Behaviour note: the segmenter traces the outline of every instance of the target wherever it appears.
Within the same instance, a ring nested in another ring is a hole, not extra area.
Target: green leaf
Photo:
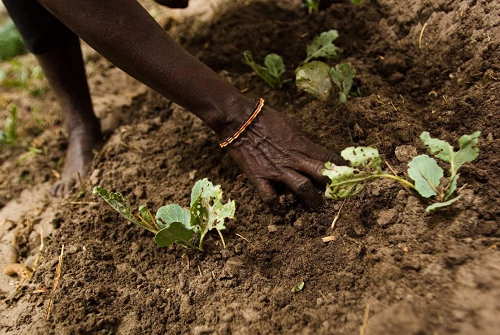
[[[415,187],[421,196],[427,198],[438,194],[437,190],[440,184],[440,180],[443,176],[443,171],[434,159],[426,155],[420,155],[413,158],[413,159],[408,165],[408,174],[415,182]]]
[[[296,69],[296,84],[299,89],[307,92],[324,101],[328,98],[332,88],[332,83],[329,76],[330,67],[325,63],[317,61],[311,62],[301,66]]]
[[[334,200],[339,200],[354,196],[363,190],[369,179],[364,176],[359,170],[351,167],[343,166],[337,166],[333,163],[327,162],[324,169],[321,170],[322,174],[330,178],[331,182],[326,186],[325,197]]]
[[[280,78],[281,76],[285,71],[286,70],[282,57],[276,54],[272,53],[266,56],[264,62],[269,74],[276,79],[278,83],[280,82]],[[279,87],[281,87],[281,84],[279,84]]]
[[[338,31],[334,30],[329,30],[331,31],[324,32],[319,35],[315,37],[311,44],[307,46],[306,50],[307,52],[307,57],[304,63],[308,63],[310,61],[314,59],[321,58],[328,60],[336,59],[340,54],[343,51],[332,43],[339,37]]]
[[[157,232],[155,236],[155,240],[156,244],[160,247],[166,247],[174,243],[178,244],[184,247],[190,247],[196,249],[197,248],[191,241],[195,234],[193,230],[186,227],[183,223],[179,222],[172,222],[158,232]]]
[[[335,200],[343,199],[354,196],[363,190],[370,180],[382,174],[381,161],[378,150],[371,147],[348,147],[341,152],[341,156],[350,163],[351,167],[343,166],[337,166],[329,162],[325,163],[325,169],[322,170],[322,174],[330,178],[331,182],[327,186],[325,193],[325,197]]]
[[[461,195],[458,196],[445,202],[435,203],[427,207],[425,211],[428,212],[432,211],[436,209],[449,206],[461,198]]]
[[[292,288],[292,292],[294,293],[298,293],[298,292],[302,291],[302,288],[303,290],[305,284],[304,281],[303,281],[299,283]]]
[[[156,231],[150,227],[146,225],[140,220],[133,216],[131,207],[127,199],[120,193],[108,192],[105,188],[98,186],[93,189],[93,194],[99,195],[113,208],[124,217],[130,221],[152,232],[156,233]]]
[[[462,165],[466,163],[471,162],[477,158],[479,154],[478,143],[478,139],[481,133],[482,132],[478,131],[470,135],[463,135],[459,140],[459,151],[455,155],[455,161],[454,166],[456,172]]]
[[[314,12],[318,12],[319,8],[320,0],[304,0],[302,6],[307,8],[308,10],[308,14],[312,14]]]
[[[370,147],[349,147],[345,149],[341,152],[341,156],[346,160],[350,162],[352,167],[367,166],[365,167],[377,169],[377,171],[381,170],[381,159],[378,150],[374,148]]]
[[[266,67],[256,63],[253,58],[251,51],[247,50],[243,52],[243,57],[242,62],[252,68],[256,74],[260,77],[273,89],[280,88],[282,84],[280,78],[281,74],[285,72],[285,67],[283,61],[281,57],[275,54],[271,54],[267,55],[265,59],[265,63]]]
[[[329,74],[334,83],[338,86],[341,91],[339,95],[339,98],[342,103],[345,103],[347,101],[347,97],[352,87],[353,79],[356,75],[356,71],[352,68],[350,63],[342,63],[344,64],[339,64],[331,68]]]
[[[190,223],[190,214],[189,210],[185,210],[180,206],[176,204],[168,204],[170,205],[163,206],[158,209],[155,216],[158,224],[163,228],[173,222],[180,222],[189,229],[193,229]]]
[[[423,132],[420,137],[423,142],[429,149],[432,154],[445,162],[450,163],[450,174],[454,176],[464,163],[471,162],[476,159],[479,153],[478,144],[478,139],[481,133],[479,131],[469,135],[464,135],[459,140],[459,151],[455,153],[453,147],[445,141],[438,139],[431,138],[429,132]]]
[[[199,247],[202,251],[204,237],[210,230],[215,229],[219,231],[226,229],[225,224],[225,219],[234,219],[235,207],[235,201],[229,201],[225,204],[222,203],[222,191],[219,184],[215,186],[205,178],[196,182],[192,190],[191,197],[190,213],[191,215],[191,225],[200,227],[198,239],[199,241]]]

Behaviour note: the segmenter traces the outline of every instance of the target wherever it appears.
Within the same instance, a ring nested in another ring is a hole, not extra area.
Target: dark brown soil
[[[377,181],[356,197],[346,201],[334,230],[329,227],[341,204],[330,202],[317,212],[309,211],[294,195],[282,187],[279,207],[268,208],[225,151],[218,148],[216,137],[197,118],[153,92],[139,93],[122,109],[135,115],[133,121],[116,129],[95,161],[92,175],[85,184],[86,194],[79,204],[60,205],[54,223],[57,229],[46,246],[41,262],[29,284],[22,285],[18,294],[4,297],[5,310],[26,306],[0,325],[0,334],[349,334],[498,334],[500,306],[499,201],[500,113],[500,4],[496,1],[412,1],[378,0],[356,7],[339,3],[309,17],[301,7],[280,7],[273,1],[253,2],[224,9],[211,24],[192,35],[177,36],[187,48],[250,97],[264,97],[270,105],[292,117],[316,143],[337,151],[351,145],[368,145],[377,147],[396,172],[403,174],[407,166],[396,158],[394,151],[400,145],[414,145],[420,153],[426,152],[418,137],[423,130],[455,144],[459,136],[481,130],[479,160],[463,168],[460,181],[465,186],[462,199],[449,208],[426,215],[425,204],[392,181]],[[123,193],[135,207],[145,203],[152,209],[171,202],[188,206],[190,190],[196,180],[207,177],[237,203],[237,218],[224,233],[227,249],[223,249],[217,235],[207,238],[204,253],[174,247],[157,249],[150,233],[127,222],[90,192],[95,184]],[[272,92],[241,63],[241,51],[250,49],[259,62],[270,51],[282,55],[292,78],[294,69],[305,57],[305,47],[317,33],[336,28],[341,35],[336,44],[345,50],[340,61],[349,61],[357,71],[361,97],[350,97],[345,106],[338,104],[334,93],[326,104],[298,92],[294,85]],[[50,295],[34,290],[51,287],[62,244],[65,248],[62,272],[50,316],[44,321]],[[293,294],[293,287],[304,280],[303,291]],[[333,242],[323,243],[324,236],[335,236]],[[419,47],[419,39],[424,23],[426,27]],[[113,67],[101,69],[105,76]]]

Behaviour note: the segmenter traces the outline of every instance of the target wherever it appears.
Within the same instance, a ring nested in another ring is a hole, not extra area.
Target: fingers
[[[320,207],[323,203],[323,198],[320,192],[315,188],[313,184],[309,179],[297,172],[289,169],[286,169],[281,176],[280,180],[293,190],[308,206],[312,208],[316,208]]]
[[[275,191],[271,185],[267,180],[259,178],[255,178],[257,179],[251,179],[251,181],[254,185],[259,193],[264,202],[269,203],[276,201],[277,197],[277,195]]]
[[[310,157],[315,158],[321,161],[334,163],[335,165],[339,165],[343,166],[348,164],[341,156],[336,153],[335,152],[323,149],[320,149],[312,155]],[[314,155],[316,157],[312,157]]]
[[[323,184],[328,183],[329,178],[321,174],[321,170],[325,167],[325,163],[322,161],[311,159],[305,156],[302,157],[298,158],[297,163],[296,169],[301,172],[304,173],[313,178],[317,181]]]
[[[343,166],[349,164],[341,156],[334,152],[323,148],[319,147],[309,140],[305,138],[302,139],[303,145],[302,150],[301,150],[304,154],[313,159],[318,160],[322,162],[330,162],[336,164],[334,165],[339,165]]]

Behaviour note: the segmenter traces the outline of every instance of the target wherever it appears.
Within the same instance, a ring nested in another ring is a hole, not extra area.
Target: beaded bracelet
[[[223,148],[225,147],[234,141],[250,124],[256,117],[262,109],[264,105],[264,99],[260,98],[253,112],[247,120],[234,134],[223,141],[219,143],[220,147]]]

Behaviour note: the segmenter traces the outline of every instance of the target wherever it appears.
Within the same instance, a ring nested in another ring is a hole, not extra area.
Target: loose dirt
[[[88,64],[94,66],[89,78],[99,115],[103,116],[110,138],[95,159],[91,174],[69,200],[55,200],[45,196],[48,185],[55,181],[65,143],[53,97],[46,92],[37,101],[8,89],[9,101],[31,111],[35,104],[51,106],[46,125],[36,136],[28,132],[26,138],[44,138],[44,154],[35,156],[29,164],[19,165],[16,161],[25,148],[2,152],[1,218],[10,219],[0,229],[4,245],[17,236],[8,262],[23,263],[35,269],[31,279],[22,281],[3,276],[0,334],[365,334],[469,334],[494,335],[500,328],[499,180],[500,94],[500,4],[496,1],[413,1],[403,4],[394,0],[378,0],[359,6],[333,3],[317,14],[310,15],[294,1],[244,1],[216,8],[214,18],[207,23],[163,17],[161,23],[190,51],[250,97],[262,97],[276,109],[292,117],[315,142],[337,152],[350,145],[376,146],[397,174],[405,174],[405,156],[394,153],[399,146],[412,146],[408,152],[426,153],[418,136],[423,130],[455,144],[461,135],[481,130],[479,159],[461,172],[462,199],[449,208],[426,214],[426,204],[391,181],[377,181],[357,196],[346,201],[333,231],[329,228],[342,203],[329,202],[319,211],[310,211],[286,188],[279,186],[280,204],[268,209],[225,151],[218,148],[216,136],[196,117],[129,78],[90,50]],[[190,190],[196,180],[206,177],[223,188],[226,195],[237,202],[237,218],[224,233],[227,250],[215,234],[206,239],[204,253],[176,248],[157,249],[150,233],[127,222],[90,192],[96,184],[123,193],[135,207],[145,203],[152,209],[171,202],[188,206]],[[259,62],[271,51],[282,55],[290,76],[305,57],[305,47],[316,34],[335,28],[341,35],[336,44],[344,50],[340,61],[349,61],[357,71],[356,87],[361,94],[340,106],[334,93],[327,103],[320,102],[291,86],[272,92],[241,63],[241,52],[251,50]],[[62,244],[64,248],[61,276],[55,293],[50,293]],[[20,209],[15,203],[26,204],[26,192],[33,192],[33,206]],[[41,222],[50,222],[49,233],[40,233]],[[304,290],[294,293],[293,288],[303,280]],[[74,199],[80,189],[87,191],[82,198]],[[54,303],[47,318],[49,299]],[[40,234],[45,245],[40,252]],[[28,263],[35,257],[38,264]],[[321,241],[331,235],[330,242]]]

